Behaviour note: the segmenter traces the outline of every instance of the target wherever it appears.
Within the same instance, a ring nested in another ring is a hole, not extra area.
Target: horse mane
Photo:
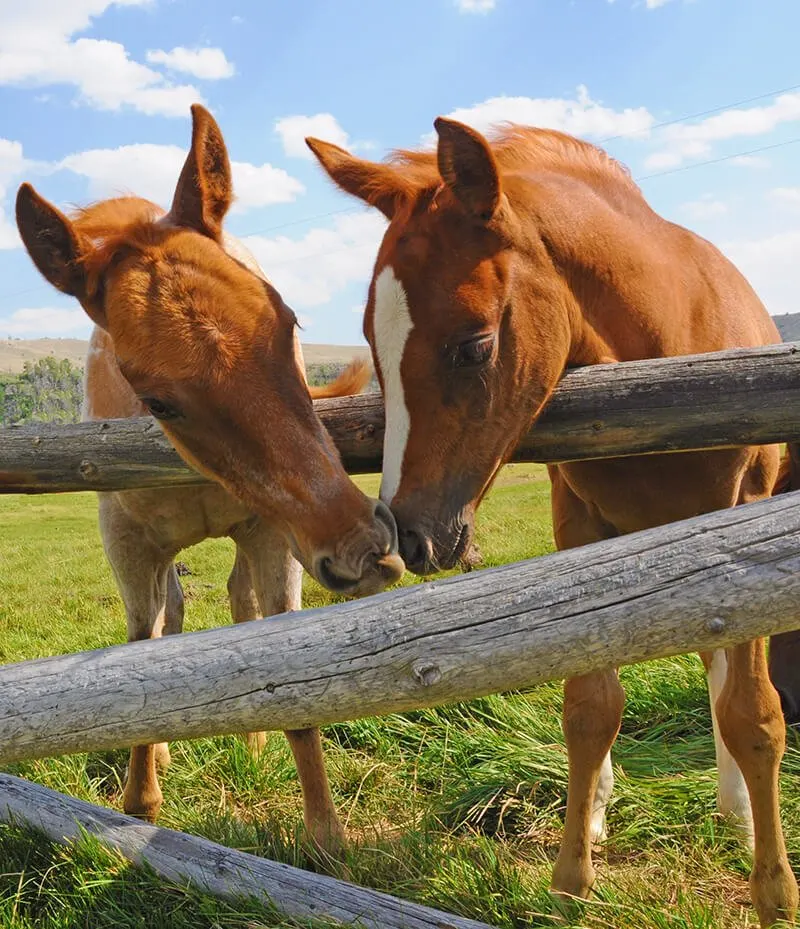
[[[511,123],[495,125],[486,136],[501,171],[510,172],[534,168],[554,170],[596,181],[616,181],[637,194],[642,193],[627,168],[598,146],[556,130],[537,128]],[[397,149],[390,153],[387,161],[390,166],[400,170],[406,180],[419,190],[430,191],[441,183],[435,151]]]
[[[78,232],[99,244],[129,231],[134,227],[153,224],[164,212],[159,206],[145,199],[132,196],[124,196],[100,201],[74,210],[70,217]]]
[[[93,247],[83,255],[82,263],[90,278],[102,272],[112,258],[124,249],[142,249],[155,242],[158,235],[157,220],[165,214],[162,208],[147,200],[131,195],[96,202],[72,211],[70,218],[78,235],[88,240]]]

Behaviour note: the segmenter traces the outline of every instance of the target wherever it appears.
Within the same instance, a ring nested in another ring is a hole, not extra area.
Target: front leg
[[[233,617],[237,622],[301,609],[302,568],[292,556],[282,535],[259,521],[236,535],[237,558],[231,578],[238,577],[235,587],[241,612]],[[305,830],[313,844],[332,857],[340,857],[346,843],[346,836],[334,806],[324,760],[321,736],[318,728],[285,732],[296,763],[303,796]],[[248,735],[251,740],[259,735],[263,741],[263,733]],[[245,615],[245,608],[249,604],[250,615]],[[234,607],[233,592],[231,602]]]
[[[596,830],[596,798],[602,771],[620,727],[624,702],[624,693],[615,670],[592,673],[566,681],[563,717],[563,724],[569,760],[569,776],[567,806],[563,839],[553,874],[552,887],[557,902],[564,897],[587,897],[595,879],[592,856],[593,824]]]

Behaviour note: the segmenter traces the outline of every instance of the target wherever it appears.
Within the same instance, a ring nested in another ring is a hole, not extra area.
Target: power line
[[[782,142],[738,152],[708,160],[689,164],[638,177],[634,180],[642,181],[677,173],[696,168],[725,162],[737,158],[749,156],[795,144],[800,143],[800,137],[796,137]]]
[[[634,130],[601,139],[598,144],[603,145],[609,142],[638,135],[643,133],[707,116],[726,111],[741,106],[800,89],[800,83],[791,86],[734,102],[691,114],[657,123],[642,130]]]
[[[239,237],[246,237],[265,234],[271,232],[279,231],[283,229],[316,221],[338,215],[349,214],[353,214],[360,211],[352,208],[341,208],[341,209],[330,211],[312,216],[261,229],[239,234]]]
[[[800,83],[702,111],[657,123],[644,130],[634,130],[604,138],[597,143],[603,145],[616,140],[640,135],[644,132],[662,128],[722,112],[751,103],[800,89]],[[800,137],[789,140],[669,169],[634,178],[639,182],[724,162],[777,149],[794,144],[800,143]],[[355,215],[361,211],[357,209],[343,208],[239,234],[240,239],[268,233],[340,215]],[[301,256],[272,263],[271,267],[281,267],[302,260],[308,260],[353,249],[371,246],[371,242]],[[23,290],[1,295],[0,300],[8,300],[44,289],[48,285],[40,284]]]

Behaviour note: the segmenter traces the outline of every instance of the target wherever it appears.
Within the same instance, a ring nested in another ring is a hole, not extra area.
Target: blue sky
[[[360,343],[361,307],[383,220],[333,188],[304,149],[303,135],[312,134],[345,145],[366,157],[381,158],[391,147],[423,144],[437,115],[453,115],[481,129],[505,119],[562,129],[600,143],[630,166],[655,210],[713,240],[740,266],[774,315],[800,309],[800,67],[796,49],[800,12],[798,0],[396,0],[214,0],[0,0],[0,337],[86,336],[91,327],[76,303],[54,292],[38,275],[20,245],[13,222],[13,197],[24,179],[63,208],[119,192],[133,192],[168,205],[189,138],[189,105],[201,100],[216,114],[228,143],[239,200],[227,228],[243,238],[304,323],[305,342]]]

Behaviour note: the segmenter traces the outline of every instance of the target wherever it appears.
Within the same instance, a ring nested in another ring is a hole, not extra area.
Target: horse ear
[[[216,240],[221,237],[223,220],[233,200],[233,190],[230,164],[224,140],[218,125],[208,110],[197,103],[191,106],[192,122],[192,137],[190,150],[178,181],[170,212],[170,219],[177,225],[187,227]]]
[[[480,133],[461,123],[440,116],[433,123],[439,138],[437,152],[438,167],[443,180],[466,210],[478,219],[486,222],[492,218],[500,202],[501,188],[498,167],[488,142]]]
[[[24,183],[19,188],[16,200],[16,222],[23,244],[38,270],[57,289],[83,302],[87,295],[87,278],[82,263],[85,247],[71,221],[54,206],[40,196],[30,183]]]
[[[398,208],[410,193],[409,186],[400,173],[388,165],[359,159],[338,146],[307,136],[306,143],[330,178],[344,191],[379,209],[387,219],[391,220]]]

